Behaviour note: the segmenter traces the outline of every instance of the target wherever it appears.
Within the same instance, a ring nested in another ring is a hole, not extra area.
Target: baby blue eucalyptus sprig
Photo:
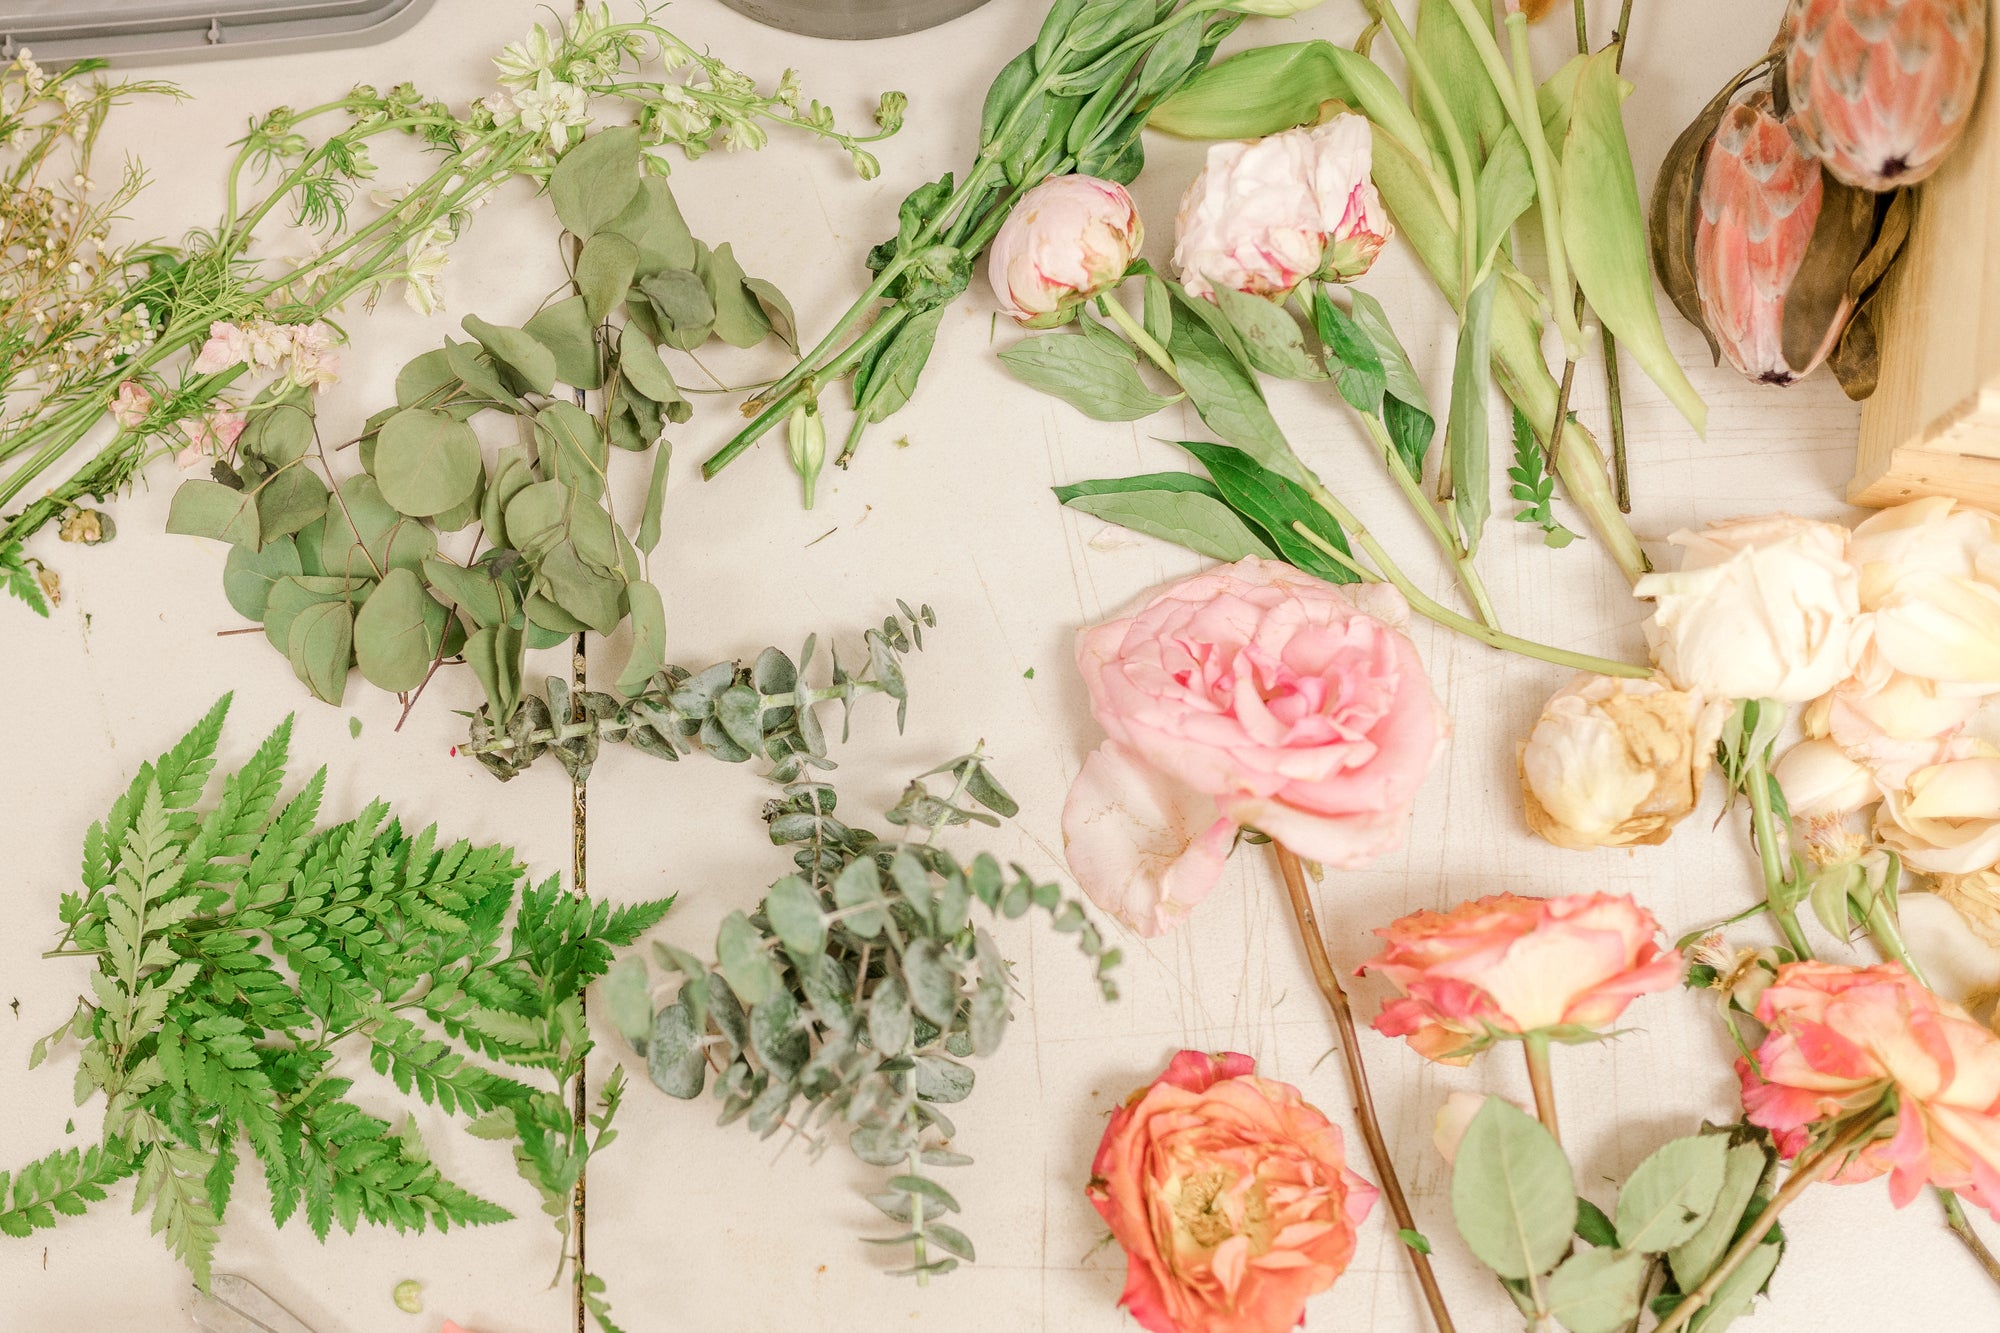
[[[671,1001],[656,1006],[646,962],[637,956],[621,961],[600,987],[607,1012],[647,1065],[650,1080],[670,1096],[693,1100],[712,1081],[724,1124],[740,1119],[762,1139],[788,1129],[817,1155],[843,1130],[856,1157],[895,1173],[869,1201],[902,1230],[868,1243],[910,1248],[912,1262],[898,1272],[925,1281],[975,1259],[971,1239],[941,1218],[961,1203],[926,1170],[969,1163],[953,1145],[958,1130],[942,1108],[968,1098],[976,1073],[964,1060],[996,1051],[1011,1019],[1012,970],[998,945],[970,913],[975,900],[991,916],[1014,918],[1038,908],[1093,961],[1104,998],[1117,998],[1109,973],[1120,957],[1061,889],[983,852],[967,863],[933,841],[942,828],[1011,818],[1017,808],[976,749],[917,778],[886,817],[903,835],[887,839],[839,820],[834,788],[819,782],[793,783],[764,809],[773,843],[793,848],[797,872],[775,882],[756,911],[734,911],[720,924],[713,965],[677,946],[655,943],[655,958],[665,978],[682,978]],[[940,796],[925,781],[948,776],[953,785]]]

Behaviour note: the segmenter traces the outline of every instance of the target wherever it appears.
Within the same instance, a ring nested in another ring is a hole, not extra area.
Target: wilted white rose
[[[1087,757],[1065,803],[1062,819],[1066,859],[1080,887],[1097,906],[1145,937],[1160,936],[1182,922],[1219,880],[1236,835],[1236,824],[1220,816],[1215,801],[1165,776],[1116,742],[1106,742]]]
[[[1635,586],[1635,594],[1657,602],[1646,632],[1657,663],[1677,684],[1715,698],[1803,703],[1825,693],[1848,675],[1859,603],[1859,576],[1847,556],[1848,531],[1840,526],[1782,515],[1717,523],[1699,532],[1679,531],[1670,540],[1684,552],[1678,572],[1646,574]]]
[[[1349,112],[1315,127],[1294,129],[1256,141],[1220,143],[1210,147],[1204,169],[1184,193],[1177,220],[1174,262],[1189,293],[1211,298],[1216,284],[1256,296],[1283,296],[1310,277],[1350,280],[1363,275],[1394,231],[1371,179],[1372,132],[1366,118]]]
[[[2000,692],[2000,517],[1945,497],[1929,497],[1877,513],[1855,528],[1849,555],[1860,574],[1861,607],[1874,621],[1873,649],[1896,671],[1982,694]]]
[[[2000,758],[1983,757],[1950,761],[1916,771],[1906,788],[1885,790],[1876,832],[1886,846],[1899,853],[1911,867],[1933,875],[1976,875],[2000,864]]]
[[[1050,327],[1067,321],[1077,304],[1120,282],[1143,243],[1144,227],[1132,198],[1121,184],[1084,175],[1064,175],[1049,179],[1022,197],[997,233],[989,254],[989,279],[1005,313],[1030,328]]]
[[[1827,739],[1801,741],[1778,760],[1774,771],[1793,816],[1808,819],[1844,816],[1859,811],[1880,799],[1880,792],[1870,771],[1850,757],[1840,745]]]
[[[1730,706],[1653,681],[1580,674],[1552,697],[1518,756],[1528,824],[1534,832],[1556,845],[1579,849],[1661,843],[1699,801],[1700,786]]]

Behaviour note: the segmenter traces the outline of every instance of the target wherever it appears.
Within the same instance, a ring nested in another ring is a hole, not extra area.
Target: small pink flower
[[[223,456],[233,446],[245,427],[246,419],[242,413],[219,408],[208,411],[207,415],[182,424],[189,441],[176,455],[176,464],[184,469],[199,465],[209,458]]]
[[[1772,1131],[1784,1155],[1792,1156],[1855,1115],[1874,1115],[1894,1095],[1894,1114],[1883,1123],[1884,1136],[1873,1138],[1834,1178],[1847,1184],[1889,1173],[1891,1199],[1899,1208],[1911,1202],[1926,1184],[1952,1190],[2000,1217],[2000,1039],[1959,1008],[1920,985],[1897,963],[1861,968],[1807,960],[1783,965],[1758,1003],[1756,1017],[1769,1029],[1753,1058],[1737,1061],[1747,1119]]]
[[[201,348],[193,364],[194,373],[205,375],[214,374],[240,364],[250,363],[252,356],[251,342],[247,331],[237,324],[225,321],[216,321],[211,324],[208,337]]]
[[[322,393],[333,386],[339,379],[340,357],[332,349],[332,330],[321,321],[309,325],[291,326],[288,376],[296,384]]]
[[[110,410],[113,419],[121,429],[132,430],[142,424],[150,413],[154,405],[154,398],[146,388],[136,380],[128,380],[120,384]]]
[[[1306,1299],[1332,1286],[1356,1254],[1357,1232],[1377,1197],[1377,1190],[1347,1167],[1341,1131],[1289,1085],[1259,1078],[1247,1056],[1181,1051],[1156,1082],[1136,1093],[1112,1115],[1093,1162],[1088,1197],[1128,1256],[1128,1274],[1120,1302],[1148,1333],[1280,1333],[1303,1323]]]
[[[1183,581],[1158,595],[1132,616],[1082,631],[1076,651],[1095,715],[1109,737],[1108,753],[1085,771],[1064,818],[1073,871],[1094,901],[1142,933],[1156,934],[1173,926],[1220,875],[1225,828],[1255,827],[1303,857],[1337,867],[1356,867],[1401,845],[1418,788],[1441,750],[1448,725],[1412,643],[1395,627],[1405,610],[1399,596],[1379,584],[1347,592],[1278,562],[1252,557]],[[1154,783],[1131,776],[1150,768]]]
[[[1031,328],[1051,327],[1066,321],[1077,304],[1119,283],[1143,243],[1144,229],[1133,200],[1122,184],[1074,174],[1052,177],[1023,196],[997,234],[989,254],[989,278],[1005,314]]]
[[[1565,1029],[1607,1030],[1636,996],[1672,988],[1680,979],[1681,955],[1657,946],[1658,923],[1628,896],[1597,894],[1547,899],[1501,894],[1458,905],[1447,913],[1419,911],[1374,932],[1388,943],[1383,952],[1359,970],[1384,973],[1403,995],[1386,1005],[1372,1026],[1387,1036],[1408,1038],[1409,1046],[1428,1059],[1462,1066],[1497,1037]]]

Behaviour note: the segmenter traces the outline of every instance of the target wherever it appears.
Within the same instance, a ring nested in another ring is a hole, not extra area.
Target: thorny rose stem
[[[1523,1048],[1538,1119],[1556,1141],[1560,1144],[1560,1131],[1553,1086],[1550,1059],[1550,1045],[1548,1036],[1530,1033],[1523,1039]]]
[[[1348,1071],[1350,1092],[1357,1122],[1383,1191],[1400,1230],[1410,1234],[1418,1231],[1378,1120],[1359,1047],[1351,1008],[1327,953],[1298,855],[1274,841],[1272,845],[1314,977],[1334,1016],[1341,1049]],[[1457,1333],[1428,1257],[1404,1238],[1402,1246],[1413,1267],[1438,1333]]]

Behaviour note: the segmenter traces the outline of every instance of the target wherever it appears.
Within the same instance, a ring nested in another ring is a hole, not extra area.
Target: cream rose
[[[1559,846],[1579,849],[1663,843],[1675,825],[1695,807],[1728,704],[1674,689],[1657,680],[1633,680],[1581,674],[1552,697],[1518,756],[1527,820],[1534,833]]]
[[[1881,841],[1914,868],[1933,875],[1971,876],[2000,865],[2000,758],[1974,758],[1942,763],[1915,772],[1907,788],[1886,790],[1876,828]]]
[[[1767,699],[1800,704],[1826,692],[1848,675],[1859,602],[1859,576],[1847,554],[1848,532],[1839,526],[1781,514],[1714,524],[1699,532],[1681,531],[1669,539],[1684,552],[1679,571],[1646,575],[1635,586],[1635,595],[1656,600],[1656,611],[1646,630],[1657,664],[1680,686],[1717,699]]]

